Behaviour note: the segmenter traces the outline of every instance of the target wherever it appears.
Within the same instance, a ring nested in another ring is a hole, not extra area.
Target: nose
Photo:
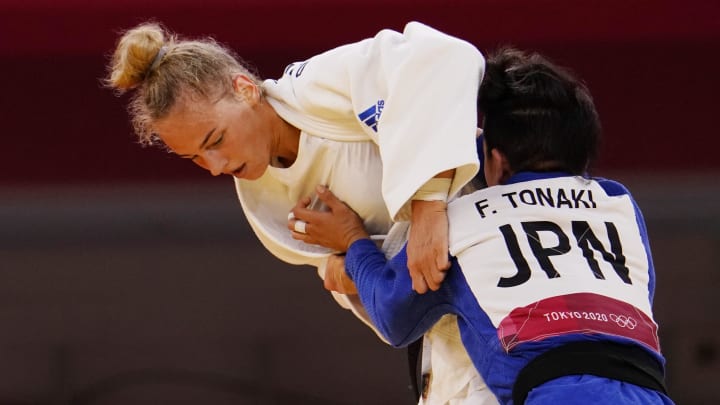
[[[213,150],[208,150],[203,154],[202,158],[203,162],[202,166],[207,170],[210,171],[213,176],[217,176],[224,173],[224,169],[227,164],[227,160],[222,156]]]

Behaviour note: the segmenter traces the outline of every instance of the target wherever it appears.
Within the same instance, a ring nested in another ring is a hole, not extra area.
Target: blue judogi
[[[570,347],[581,342],[602,342],[618,348],[636,350],[662,373],[664,366],[651,307],[655,285],[654,269],[644,221],[639,209],[625,187],[611,180],[583,178],[562,173],[525,173],[514,175],[506,184],[481,190],[451,202],[448,207],[452,265],[440,289],[421,295],[414,293],[406,264],[407,258],[405,248],[389,261],[371,240],[358,240],[349,248],[345,261],[347,272],[356,284],[362,302],[378,330],[395,346],[404,346],[419,338],[444,314],[456,314],[463,342],[474,364],[502,404],[512,404],[513,385],[522,369],[538,356],[560,347]],[[529,391],[525,404],[554,403],[672,404],[670,398],[658,391],[615,379],[588,374],[564,375],[536,386]]]

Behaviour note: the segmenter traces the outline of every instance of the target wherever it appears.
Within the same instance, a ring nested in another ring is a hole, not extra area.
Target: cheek
[[[222,148],[222,152],[224,156],[228,161],[237,163],[254,162],[260,163],[261,162],[269,161],[268,152],[268,146],[264,143],[262,138],[255,133],[250,133],[244,132],[235,137]]]
[[[237,164],[245,161],[243,153],[245,149],[241,147],[241,143],[234,140],[231,141],[227,142],[219,148],[215,150],[219,158],[225,161],[233,164]]]

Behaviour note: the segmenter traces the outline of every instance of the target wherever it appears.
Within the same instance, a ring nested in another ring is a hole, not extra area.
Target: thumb
[[[450,269],[451,263],[449,258],[447,254],[443,252],[443,254],[438,255],[436,262],[437,268],[441,271],[446,271]]]
[[[336,207],[341,203],[333,193],[326,186],[320,185],[316,187],[316,191],[318,198],[330,208],[332,209]]]

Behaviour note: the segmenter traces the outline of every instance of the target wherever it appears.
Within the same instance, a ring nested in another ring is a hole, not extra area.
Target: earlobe
[[[494,161],[495,159],[498,164],[499,180],[498,180],[500,184],[503,184],[511,177],[512,173],[509,162],[505,154],[501,152],[497,149],[492,150]]]
[[[507,159],[503,153],[496,148],[489,150],[485,150],[486,153],[485,168],[486,181],[489,186],[502,184],[510,177],[511,173]]]

